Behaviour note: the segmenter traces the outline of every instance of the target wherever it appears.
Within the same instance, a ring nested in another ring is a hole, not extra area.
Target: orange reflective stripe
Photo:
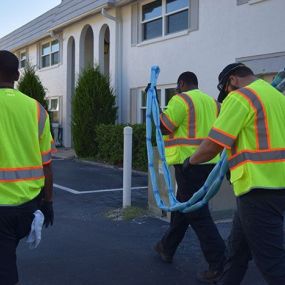
[[[216,128],[212,128],[208,136],[209,139],[213,138],[212,139],[215,141],[219,142],[224,145],[228,148],[232,146],[236,139],[236,137],[221,130]]]
[[[165,128],[171,132],[174,132],[177,127],[169,118],[166,114],[162,113],[160,116],[161,123],[163,124]]]
[[[196,120],[195,109],[194,104],[190,96],[186,95],[188,94],[186,94],[182,93],[177,95],[182,98],[188,107],[188,137],[191,138],[195,138],[196,134]]]
[[[50,151],[41,153],[42,159],[42,163],[45,164],[49,163],[51,160],[51,149]]]
[[[22,168],[14,169],[16,168],[7,169],[1,168],[0,171],[0,181],[3,182],[23,181],[24,180],[38,179],[43,177],[44,175],[42,167],[31,167],[29,168]]]
[[[38,124],[38,130],[39,136],[40,138],[43,133],[44,129],[47,116],[47,112],[46,111],[42,106],[41,104],[37,102],[37,108]]]
[[[194,138],[196,139],[188,138],[173,138],[175,139],[170,139],[165,141],[165,147],[171,147],[181,145],[187,146],[196,145],[200,145],[203,140],[203,138]]]
[[[264,106],[257,93],[253,90],[247,87],[236,90],[235,92],[239,93],[242,96],[248,101],[255,112],[255,125],[256,143],[257,149],[269,149],[270,147],[270,140],[268,130],[268,126],[266,114]]]
[[[281,161],[285,161],[285,149],[269,149],[271,150],[267,150],[261,151],[263,150],[257,151],[244,151],[237,154],[233,156],[229,159],[229,166],[231,170],[245,163],[252,163],[257,164],[275,162]]]

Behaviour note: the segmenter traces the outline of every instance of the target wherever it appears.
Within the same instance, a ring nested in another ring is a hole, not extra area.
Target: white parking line
[[[110,192],[123,191],[123,188],[104,189],[96,190],[84,191],[80,191],[70,188],[56,184],[53,184],[54,187],[65,191],[76,195],[85,194],[99,193],[106,192]],[[132,187],[131,190],[137,190],[146,189],[149,187],[145,186],[140,186],[142,187]]]

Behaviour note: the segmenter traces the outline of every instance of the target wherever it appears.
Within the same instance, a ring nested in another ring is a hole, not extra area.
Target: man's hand
[[[185,172],[189,170],[191,166],[190,161],[190,157],[187,157],[184,161],[182,167],[182,171]]]
[[[42,201],[42,203],[40,207],[40,209],[44,216],[44,221],[43,225],[47,228],[50,224],[52,227],[54,219],[53,202],[51,201]]]

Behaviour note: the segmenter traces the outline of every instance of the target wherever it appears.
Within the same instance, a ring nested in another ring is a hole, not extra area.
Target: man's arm
[[[50,202],[52,201],[53,193],[53,175],[52,168],[52,164],[50,161],[50,163],[43,166],[44,176],[45,176],[44,193],[44,200]]]
[[[206,162],[211,160],[212,159],[224,149],[224,147],[216,143],[209,139],[205,139],[196,151],[189,159],[190,164],[198,164]]]

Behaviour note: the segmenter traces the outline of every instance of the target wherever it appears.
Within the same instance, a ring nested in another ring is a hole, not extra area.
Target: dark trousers
[[[232,230],[228,242],[228,257],[224,268],[225,272],[221,284],[226,285],[240,285],[247,270],[249,260],[253,258],[262,275],[269,285],[278,285],[285,284],[285,252],[283,244],[284,240],[283,223],[283,216],[285,209],[285,190],[276,190],[254,189],[248,193],[237,198],[237,211],[234,218]]]
[[[213,221],[209,211],[208,206],[204,206],[196,211],[188,213],[174,212],[171,213],[171,220],[170,227],[161,240],[163,246],[166,253],[173,256],[178,246],[182,240],[190,224],[198,237],[201,248],[207,262],[208,262],[210,270],[221,270],[224,261],[225,245]],[[183,173],[181,165],[175,165],[175,175],[178,188],[177,191],[177,200],[184,202],[190,199],[194,193],[200,189],[203,185],[214,165],[199,165],[191,166],[187,172],[188,173]]]
[[[18,207],[0,207],[0,284],[7,285],[15,285],[18,281],[18,276],[16,260],[16,249],[20,240],[24,237],[28,235],[31,229],[31,224],[34,217],[33,213],[38,207],[38,202],[37,198]]]

